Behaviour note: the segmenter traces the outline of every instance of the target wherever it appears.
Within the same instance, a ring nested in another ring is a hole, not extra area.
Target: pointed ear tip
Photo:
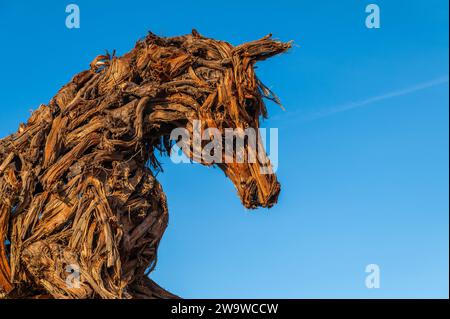
[[[285,42],[278,39],[273,39],[272,41],[278,46],[286,50],[290,49],[294,45],[294,41],[292,40]]]
[[[201,37],[201,35],[198,31],[197,29],[193,28],[191,32],[192,35],[196,37]]]
[[[287,51],[293,47],[294,45],[294,43],[292,39],[291,41],[285,42],[280,42],[283,52]]]

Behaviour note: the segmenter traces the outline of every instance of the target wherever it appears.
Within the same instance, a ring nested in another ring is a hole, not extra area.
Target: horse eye
[[[253,99],[245,99],[245,105],[246,109],[247,109],[251,112],[255,111],[255,103]]]

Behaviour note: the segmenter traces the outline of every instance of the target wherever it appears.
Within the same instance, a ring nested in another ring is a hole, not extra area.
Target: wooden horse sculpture
[[[156,265],[158,245],[168,223],[168,212],[164,192],[152,172],[160,166],[155,154],[170,152],[170,131],[180,126],[192,132],[192,121],[198,119],[207,127],[258,128],[260,116],[267,116],[263,97],[274,98],[270,91],[255,76],[254,63],[289,50],[291,44],[272,40],[270,36],[235,47],[228,43],[203,37],[194,30],[190,35],[163,39],[151,33],[144,39],[137,42],[135,48],[120,58],[106,54],[94,59],[89,69],[78,74],[55,95],[48,105],[41,105],[32,115],[26,124],[21,124],[18,132],[0,140],[0,297],[7,298],[175,298],[148,277]],[[269,207],[276,203],[280,187],[274,174],[259,174],[258,163],[214,163],[232,180],[245,208]]]

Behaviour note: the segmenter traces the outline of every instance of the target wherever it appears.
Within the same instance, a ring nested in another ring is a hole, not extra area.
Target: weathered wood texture
[[[162,38],[152,34],[137,42],[135,48],[120,58],[108,54],[95,57],[89,69],[74,76],[47,105],[41,105],[18,131],[0,141],[0,296],[7,298],[176,298],[147,277],[156,265],[158,245],[168,223],[168,212],[164,192],[152,173],[160,167],[154,154],[168,151],[170,147],[169,134],[174,127],[185,127],[192,131],[192,119],[199,119],[211,127],[259,127],[259,117],[267,115],[262,97],[275,98],[254,74],[254,63],[287,50],[291,44],[272,40],[270,36],[236,47],[224,42],[203,37],[194,30],[192,34],[171,38]],[[219,166],[234,183],[244,205],[250,208],[273,205],[277,200],[279,185],[274,174],[263,176],[256,173],[255,164],[220,164]],[[67,285],[68,265],[76,265],[82,274],[79,288]]]

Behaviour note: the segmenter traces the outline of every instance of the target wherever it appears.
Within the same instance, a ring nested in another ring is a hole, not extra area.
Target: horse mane
[[[175,125],[187,120],[179,116],[189,114],[194,119],[202,120],[202,114],[205,108],[215,107],[214,111],[216,115],[215,122],[218,128],[235,126],[230,121],[229,114],[235,114],[236,119],[241,116],[250,117],[254,119],[267,118],[268,114],[263,98],[273,101],[282,107],[280,99],[252,73],[248,75],[239,71],[253,70],[254,63],[288,50],[291,46],[291,42],[285,43],[273,40],[270,34],[258,40],[235,47],[226,42],[204,37],[194,29],[191,34],[181,36],[164,38],[150,32],[144,39],[137,41],[134,48],[122,57],[116,58],[115,53],[97,56],[91,63],[91,71],[100,72],[105,68],[109,68],[102,81],[105,90],[112,90],[111,87],[120,87],[121,93],[134,95],[138,98],[145,96],[153,99],[150,103],[158,106],[153,117],[149,119],[159,132],[164,132],[158,140],[153,140],[148,151],[150,167],[155,171],[163,170],[155,154],[155,150],[162,154],[169,154],[173,141],[170,141],[168,131]],[[256,87],[258,92],[255,110],[251,114],[244,108],[246,95],[255,93],[245,91],[245,87]],[[232,80],[223,81],[223,85],[216,93],[212,87],[212,83],[223,78],[228,70],[240,82],[238,88]],[[239,105],[224,103],[231,94],[239,94]],[[83,72],[73,79],[77,83],[79,77],[83,78]],[[202,73],[202,77],[195,73],[194,69]],[[136,123],[140,129],[144,124]],[[206,92],[208,98],[202,99]],[[118,93],[117,100],[122,97]],[[59,94],[64,95],[64,89]],[[169,116],[167,110],[172,110]],[[160,107],[165,107],[164,112]]]

